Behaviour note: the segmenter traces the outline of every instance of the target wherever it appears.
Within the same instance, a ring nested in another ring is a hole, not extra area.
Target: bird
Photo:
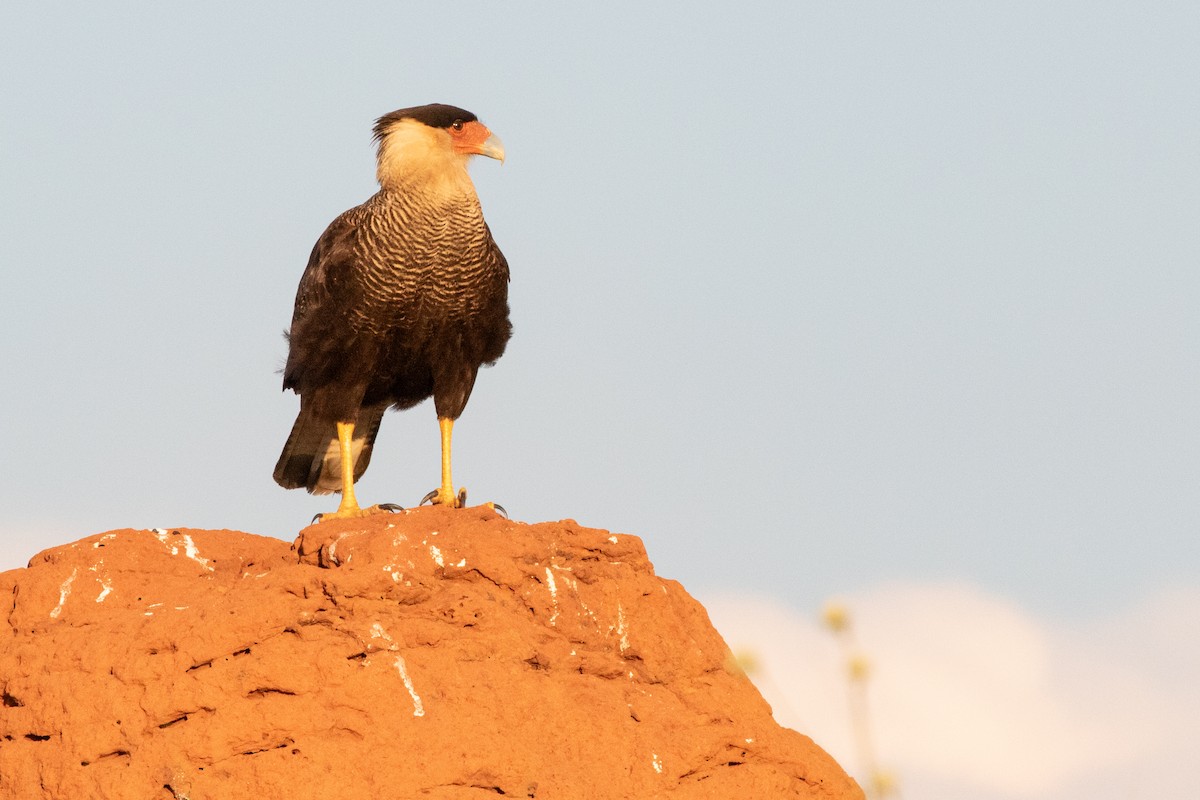
[[[471,394],[479,369],[500,359],[512,334],[508,302],[509,266],[487,226],[467,165],[476,154],[504,162],[504,145],[473,113],[451,105],[431,104],[395,110],[378,118],[373,127],[379,192],[335,218],[316,242],[297,288],[291,325],[285,334],[289,351],[283,371],[283,389],[300,395],[300,409],[272,476],[279,485],[315,494],[342,493],[337,511],[318,515],[319,520],[357,517],[398,509],[393,503],[360,508],[353,486],[367,468],[384,413],[390,407],[405,411],[432,396],[441,434],[441,482],[421,501],[455,508],[466,505],[466,489],[454,490],[451,466],[452,431]]]

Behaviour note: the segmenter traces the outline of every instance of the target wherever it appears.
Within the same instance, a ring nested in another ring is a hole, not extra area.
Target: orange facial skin
[[[482,155],[503,161],[504,155],[503,148],[498,139],[485,125],[477,121],[456,123],[445,130],[451,135],[454,150],[460,154],[473,155]]]

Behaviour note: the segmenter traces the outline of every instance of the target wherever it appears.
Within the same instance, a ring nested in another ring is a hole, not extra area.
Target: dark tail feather
[[[341,491],[341,460],[335,421],[317,416],[301,402],[302,406],[274,471],[274,480],[286,489],[303,488],[314,494],[326,494]],[[360,409],[355,426],[352,451],[355,455],[354,481],[358,480],[367,468],[386,405]]]

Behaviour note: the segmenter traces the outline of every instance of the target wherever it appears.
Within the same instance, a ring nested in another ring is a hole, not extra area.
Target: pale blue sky
[[[1200,225],[1200,9],[1189,3],[648,4],[606,3],[589,12],[566,4],[205,4],[7,4],[0,13],[0,358],[6,374],[0,386],[0,569],[22,565],[36,551],[111,527],[225,527],[287,538],[336,501],[278,489],[270,475],[298,404],[278,389],[294,290],[312,244],[331,218],[374,192],[370,123],[395,107],[443,101],[472,109],[504,139],[510,159],[473,165],[486,216],[512,267],[513,342],[497,368],[483,372],[456,434],[456,477],[476,500],[495,499],[526,521],[563,518],[642,536],[659,572],[697,592],[755,591],[807,612],[827,596],[894,580],[965,580],[1053,618],[1084,619],[1122,607],[1158,587],[1200,582],[1200,378]],[[388,417],[359,499],[413,504],[438,482],[437,430],[431,405]]]

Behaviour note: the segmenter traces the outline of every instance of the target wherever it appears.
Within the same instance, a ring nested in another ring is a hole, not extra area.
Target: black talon
[[[490,506],[505,519],[510,519],[508,514],[504,507],[497,503],[489,503]]]
[[[406,510],[403,506],[393,503],[382,503],[377,506],[379,509],[394,513]]]
[[[314,524],[320,521],[324,514],[322,513],[316,513],[309,524]]]
[[[431,502],[438,494],[438,490],[431,490],[427,495],[425,495],[422,499],[418,505],[424,505]]]

